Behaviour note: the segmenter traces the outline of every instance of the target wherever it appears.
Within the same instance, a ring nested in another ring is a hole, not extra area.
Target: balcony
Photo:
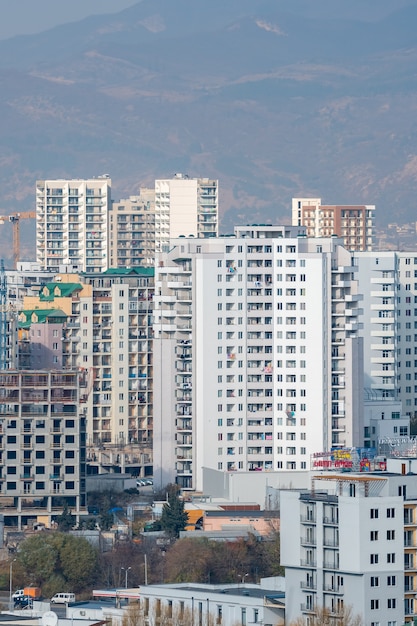
[[[341,587],[337,585],[329,584],[324,584],[323,587],[323,591],[327,592],[340,594],[344,594],[344,589]]]
[[[302,546],[315,546],[317,545],[317,541],[316,540],[314,537],[301,537],[300,542]]]
[[[339,568],[339,564],[334,561],[324,561],[323,566],[326,569],[334,570],[338,570]]]
[[[317,586],[315,582],[313,581],[302,581],[300,584],[301,589],[310,590],[316,590],[317,588]]]

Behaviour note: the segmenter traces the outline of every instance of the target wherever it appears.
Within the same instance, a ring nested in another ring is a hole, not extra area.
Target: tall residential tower
[[[37,259],[42,269],[52,268],[58,271],[60,267],[67,265],[79,271],[100,273],[108,268],[109,234],[108,220],[111,192],[111,180],[106,176],[85,180],[44,180],[36,182],[36,247]]]
[[[223,471],[308,470],[310,454],[323,450],[359,445],[363,431],[362,408],[362,341],[358,336],[358,293],[350,254],[333,238],[312,240],[305,236],[303,227],[236,227],[235,236],[204,241],[190,238],[173,240],[170,252],[159,256],[155,277],[154,340],[154,475],[156,484],[176,482],[184,489],[202,489],[202,467]]]
[[[155,233],[156,251],[158,252],[169,249],[169,239],[181,236],[191,236],[201,238],[217,237],[218,231],[218,181],[205,178],[190,178],[186,175],[177,174],[171,179],[156,179],[155,184]]]

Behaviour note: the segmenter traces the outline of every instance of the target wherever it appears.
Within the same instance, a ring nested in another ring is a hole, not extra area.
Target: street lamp
[[[127,568],[121,567],[121,571],[123,570],[125,573],[125,587],[127,590],[128,584],[128,572],[133,568],[129,567]]]
[[[9,605],[10,611],[13,607],[12,606],[12,602],[13,576],[13,564],[16,560],[17,559],[12,559],[10,563],[9,570]]]
[[[145,586],[147,586],[148,582],[148,572],[147,559],[147,555],[145,552],[144,557],[144,578]]]

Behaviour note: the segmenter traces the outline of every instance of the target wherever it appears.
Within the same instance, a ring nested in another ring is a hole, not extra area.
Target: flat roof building
[[[292,198],[292,224],[306,227],[307,237],[328,237],[334,235],[342,238],[346,249],[353,251],[368,251],[372,249],[374,235],[373,230],[373,217],[375,209],[375,205],[323,205],[320,198]]]

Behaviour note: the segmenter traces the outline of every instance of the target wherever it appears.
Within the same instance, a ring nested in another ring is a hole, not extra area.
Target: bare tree
[[[335,611],[327,607],[317,607],[314,613],[308,616],[308,622],[306,616],[301,616],[294,621],[290,623],[290,626],[317,626],[363,626],[363,621],[360,615],[353,613],[352,606],[341,606]]]

